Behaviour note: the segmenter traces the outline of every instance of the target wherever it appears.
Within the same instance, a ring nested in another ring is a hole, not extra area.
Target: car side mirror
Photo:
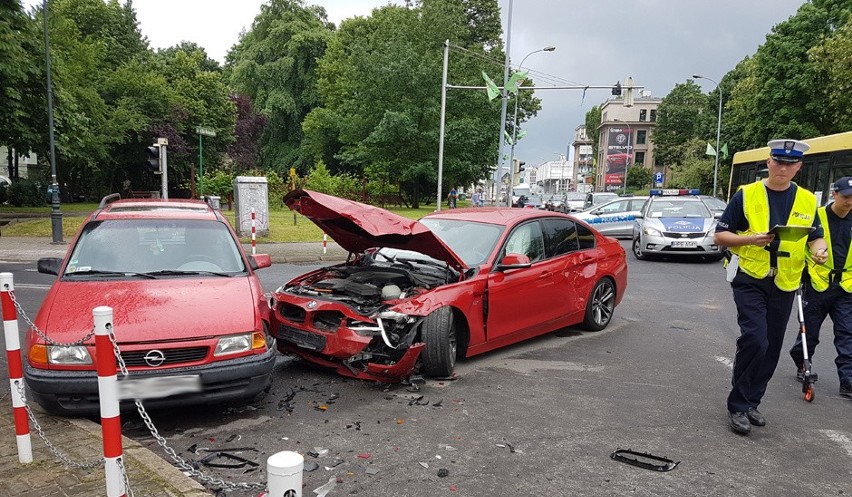
[[[271,256],[268,254],[257,254],[249,256],[249,261],[251,269],[255,270],[272,266]]]
[[[497,267],[497,269],[501,271],[531,267],[531,263],[529,257],[523,254],[513,253],[509,253],[501,260]]]
[[[62,258],[42,258],[37,261],[37,269],[39,273],[58,275],[62,262]]]

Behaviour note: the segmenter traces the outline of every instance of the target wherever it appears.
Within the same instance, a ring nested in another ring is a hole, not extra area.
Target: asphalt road
[[[277,364],[273,389],[267,398],[253,405],[159,411],[151,414],[159,431],[181,457],[196,459],[215,452],[237,455],[259,466],[221,456],[208,462],[241,467],[199,469],[229,482],[265,482],[266,457],[283,449],[319,455],[306,455],[306,463],[317,463],[317,470],[304,473],[303,496],[334,478],[337,487],[328,495],[403,496],[507,496],[511,495],[654,496],[850,495],[852,488],[852,402],[839,396],[829,321],[814,363],[820,375],[814,403],[804,402],[786,351],[760,408],[769,421],[766,427],[754,429],[750,437],[735,436],[726,425],[725,406],[737,329],[731,293],[719,263],[637,261],[630,256],[628,292],[609,328],[593,334],[570,328],[458,363],[456,381],[428,381],[418,388],[407,385],[390,386],[346,379],[283,356]],[[16,294],[34,313],[50,279],[27,270],[26,265],[0,265],[0,271],[15,270]],[[670,472],[649,471],[612,460],[610,454],[621,447],[681,462]],[[124,415],[123,432],[168,460],[137,415]],[[315,267],[277,264],[260,272],[267,292],[288,277]],[[785,347],[790,348],[798,326],[792,315]],[[228,496],[256,497],[257,491],[228,491]]]

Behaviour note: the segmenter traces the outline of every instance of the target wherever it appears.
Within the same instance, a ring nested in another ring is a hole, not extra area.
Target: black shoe
[[[801,383],[804,382],[804,370],[800,368],[797,371],[796,375],[797,381]],[[817,381],[818,379],[818,374],[811,371],[810,376],[810,377],[812,381]]]
[[[739,434],[746,435],[750,433],[751,429],[751,424],[747,415],[745,412],[728,412],[729,424],[733,431]]]
[[[840,380],[839,394],[846,397],[852,398],[852,380]]]
[[[764,416],[757,410],[758,409],[753,407],[748,409],[746,415],[749,421],[752,425],[759,426],[763,426],[766,424],[766,420]]]

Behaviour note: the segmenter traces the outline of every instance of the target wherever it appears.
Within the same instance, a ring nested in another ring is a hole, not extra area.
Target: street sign
[[[213,129],[199,126],[196,129],[197,134],[205,136],[215,137],[216,135],[215,131]]]
[[[663,173],[661,172],[656,172],[655,175],[655,182],[660,183],[663,181]]]

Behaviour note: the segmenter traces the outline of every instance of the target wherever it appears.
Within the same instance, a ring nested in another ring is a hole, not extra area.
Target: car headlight
[[[405,314],[395,311],[390,310],[386,310],[378,313],[378,318],[389,320],[397,322],[410,322],[414,319]]]
[[[662,237],[662,233],[659,230],[649,227],[646,226],[642,228],[645,235]]]
[[[47,346],[47,359],[50,364],[63,365],[85,365],[92,364],[93,361],[85,346]]]
[[[219,338],[214,352],[214,356],[221,356],[249,351],[254,348],[255,343],[265,343],[262,332],[257,332],[228,336]],[[259,340],[255,339],[254,335],[259,335]]]

